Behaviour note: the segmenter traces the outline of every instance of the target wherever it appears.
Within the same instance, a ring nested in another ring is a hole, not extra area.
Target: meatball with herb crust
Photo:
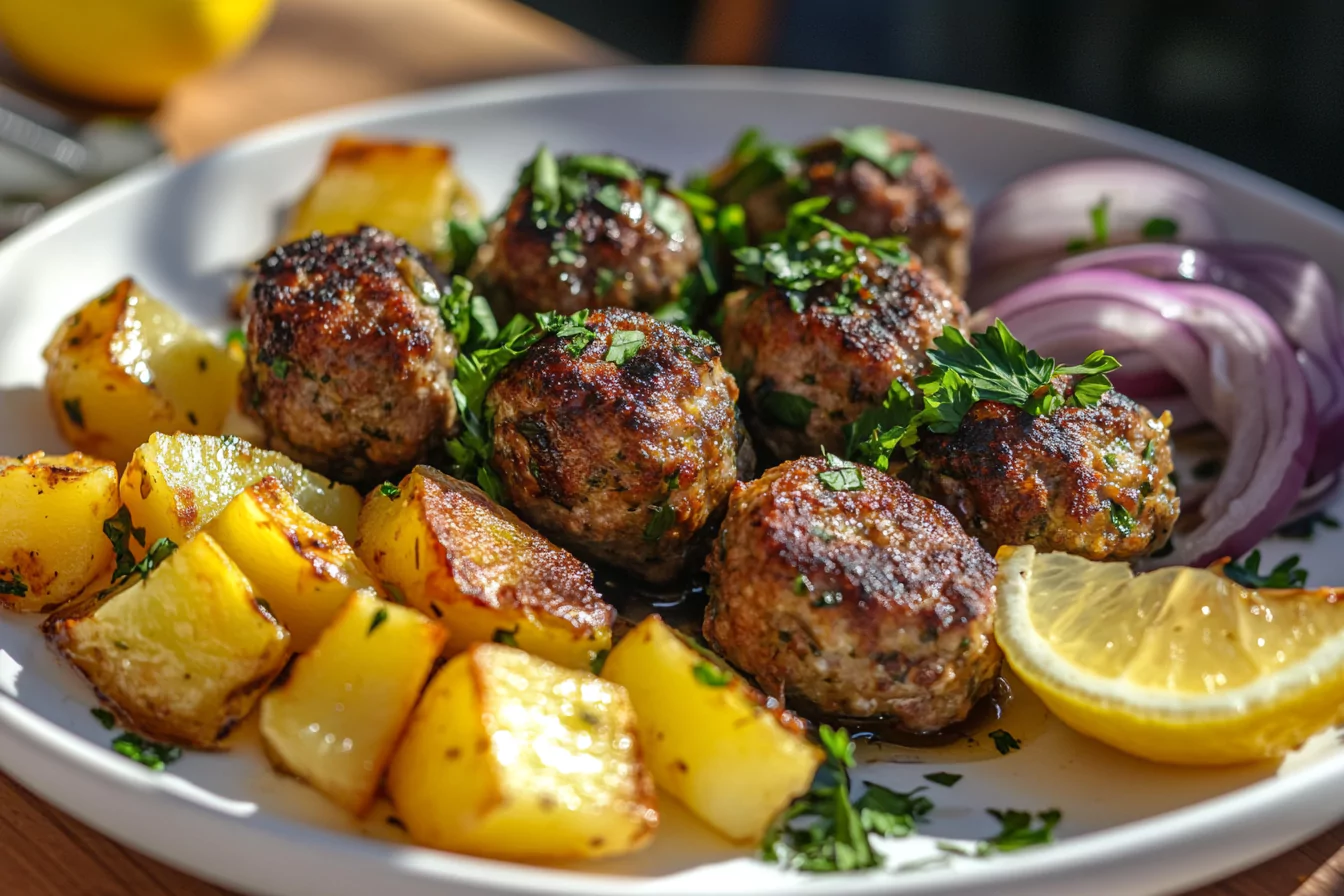
[[[556,158],[544,146],[520,174],[518,185],[504,212],[493,225],[469,272],[500,314],[556,311],[568,314],[584,308],[621,307],[652,311],[679,298],[685,278],[701,263],[701,241],[688,206],[667,189],[665,175],[640,168],[622,157],[607,155],[573,155]]]
[[[939,277],[895,244],[873,241],[856,234],[845,236],[814,227],[810,234],[796,225],[785,242],[739,253],[739,277],[749,285],[726,298],[722,337],[725,365],[738,377],[753,436],[780,460],[817,452],[819,445],[838,454],[845,450],[845,428],[867,409],[882,404],[894,379],[909,385],[927,369],[926,353],[945,326],[964,327],[970,314],[965,304]]]
[[[744,204],[749,230],[758,237],[784,228],[789,205],[807,197],[830,197],[824,215],[846,227],[872,237],[904,236],[916,254],[960,295],[966,287],[972,212],[946,167],[919,138],[872,125],[834,132],[831,136],[796,147],[766,142],[756,132],[748,131],[739,140],[728,162],[710,178],[713,192],[721,201]]]
[[[439,286],[429,262],[414,247],[384,231],[366,227],[352,234],[313,236],[280,246],[259,261],[242,313],[247,348],[241,395],[248,412],[266,430],[270,446],[334,479],[365,485],[396,477],[428,456],[456,426],[457,410],[450,388],[459,346],[441,318]]]
[[[717,345],[639,312],[610,309],[568,317],[541,317],[548,334],[502,372],[487,394],[486,407],[493,420],[493,467],[503,485],[506,501],[523,519],[578,555],[616,565],[652,582],[668,582],[703,555],[711,525],[719,520],[741,463],[751,463],[750,449],[736,416],[737,385],[720,364]]]
[[[964,719],[972,706],[992,689],[1001,659],[994,636],[996,563],[945,508],[914,494],[906,484],[871,467],[851,466],[830,457],[789,461],[734,489],[720,536],[707,564],[711,581],[703,634],[730,662],[755,678],[767,693],[785,700],[799,696],[826,713],[860,717],[891,716],[913,732],[933,732]]]
[[[988,551],[1004,545],[1032,545],[1042,551],[1062,551],[1095,560],[1126,560],[1146,555],[1166,545],[1181,506],[1171,479],[1170,414],[1155,419],[1147,409],[1114,390],[1106,392],[1097,403],[1084,407],[1064,405],[1041,417],[997,401],[978,401],[970,409],[952,434],[923,433],[904,475],[918,492],[947,506]],[[1064,398],[1070,396],[1075,377],[1058,377],[1055,382]]]

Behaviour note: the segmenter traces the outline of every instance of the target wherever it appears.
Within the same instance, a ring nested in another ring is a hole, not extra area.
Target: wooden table
[[[440,85],[507,75],[617,63],[622,55],[546,17],[504,0],[280,0],[273,24],[255,47],[236,61],[182,83],[167,99],[154,118],[165,143],[178,157],[194,156],[246,131],[315,110]],[[0,774],[0,896],[223,896],[223,891],[116,844],[30,794]],[[1344,824],[1287,854],[1190,896],[1344,896],[1344,829]],[[725,29],[708,26],[693,44],[703,58],[723,59]],[[734,18],[762,0],[724,0],[709,10],[705,23]]]

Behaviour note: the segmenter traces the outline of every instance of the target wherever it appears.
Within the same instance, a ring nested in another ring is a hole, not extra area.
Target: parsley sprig
[[[918,155],[916,151],[897,151],[892,148],[888,132],[880,126],[862,126],[847,130],[837,130],[832,132],[832,136],[840,143],[849,159],[863,159],[876,165],[893,178],[898,179],[905,175]]]
[[[933,807],[932,802],[920,794],[922,787],[904,794],[870,783],[860,799],[851,803],[849,770],[855,768],[854,747],[846,731],[822,725],[817,732],[826,756],[809,792],[798,799],[775,820],[762,843],[762,859],[796,870],[811,872],[847,871],[881,866],[881,857],[873,848],[869,834],[899,838],[914,832],[916,825]]]
[[[699,323],[711,300],[727,287],[729,278],[721,266],[721,260],[747,244],[746,217],[743,208],[736,204],[719,205],[713,198],[701,192],[684,189],[671,191],[690,209],[701,240],[702,250],[700,263],[684,277],[677,288],[677,298],[653,311],[653,316],[662,321],[675,324],[689,330]]]
[[[1276,588],[1293,589],[1305,587],[1309,573],[1306,569],[1300,567],[1300,557],[1296,555],[1289,556],[1267,572],[1261,573],[1260,568],[1262,559],[1260,550],[1252,550],[1241,562],[1227,562],[1222,568],[1223,575],[1235,582],[1249,588]]]
[[[575,154],[557,158],[542,144],[533,158],[522,170],[519,177],[519,188],[530,187],[532,192],[531,211],[539,228],[563,229],[566,222],[586,201],[593,200],[614,212],[639,216],[646,215],[657,228],[670,235],[685,234],[693,224],[684,207],[666,189],[668,177],[663,173],[639,167],[621,156],[598,154]],[[629,196],[632,183],[639,194],[637,199]],[[561,263],[573,263],[565,258],[556,256]]]
[[[956,843],[938,842],[938,848],[942,851],[970,857],[983,857],[996,852],[1009,852],[1028,847],[1053,843],[1053,832],[1063,817],[1059,809],[1051,809],[1033,814],[1029,812],[1015,809],[989,809],[985,810],[1000,823],[1000,832],[993,837],[970,846]]]
[[[948,325],[928,354],[931,372],[917,380],[914,392],[898,381],[893,383],[881,406],[868,409],[848,427],[847,455],[881,469],[888,469],[891,456],[900,447],[911,453],[922,428],[937,433],[954,433],[968,410],[979,400],[993,400],[1019,407],[1033,415],[1045,416],[1064,406],[1088,407],[1096,404],[1113,386],[1105,374],[1120,367],[1119,361],[1100,350],[1091,353],[1081,365],[1058,365],[1053,358],[1044,358],[1018,341],[1000,319],[992,327],[967,339],[961,332]],[[1059,376],[1078,376],[1068,397],[1060,392],[1055,380]]]
[[[134,527],[129,509],[123,505],[116,515],[104,521],[103,531],[113,547],[115,564],[112,579],[112,586],[103,593],[105,595],[137,574],[143,579],[147,579],[150,572],[169,557],[177,548],[177,544],[165,537],[158,539],[148,547],[144,558],[137,561],[130,545],[132,538],[143,547],[146,543],[145,529]]]
[[[871,294],[866,273],[860,266],[860,253],[874,254],[884,263],[900,266],[910,263],[904,237],[873,238],[845,228],[820,215],[830,201],[829,197],[815,197],[794,204],[790,209],[785,230],[772,240],[758,246],[746,246],[733,251],[738,276],[748,284],[780,289],[795,312],[802,313],[811,303],[835,314],[850,314],[856,302],[869,299]],[[840,287],[833,295],[821,296],[811,293],[814,288],[830,282],[839,282]]]

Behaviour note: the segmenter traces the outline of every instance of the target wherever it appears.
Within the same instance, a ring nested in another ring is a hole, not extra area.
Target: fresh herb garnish
[[[801,166],[797,150],[792,146],[765,140],[758,128],[749,128],[739,135],[730,153],[730,160],[726,176],[716,176],[709,179],[716,194],[726,202],[741,202],[760,188],[783,180],[795,195],[802,192]]]
[[[1279,527],[1276,534],[1287,538],[1300,539],[1310,539],[1314,537],[1316,527],[1334,530],[1340,528],[1341,524],[1338,519],[1322,511],[1317,511]]]
[[[1112,453],[1103,454],[1103,462],[1109,469],[1114,470],[1118,468],[1118,459],[1116,455]]]
[[[270,368],[273,375],[278,379],[285,379],[292,366],[292,361],[283,357],[275,357],[270,362]]]
[[[85,422],[82,410],[81,400],[78,398],[64,399],[62,403],[65,412],[72,424],[81,429],[85,428]]]
[[[1106,246],[1109,240],[1109,198],[1104,196],[1088,210],[1092,231],[1091,238],[1076,238],[1066,243],[1066,252],[1075,253]]]
[[[553,335],[564,343],[567,352],[574,357],[578,357],[597,335],[585,325],[589,314],[587,308],[570,315],[564,315],[557,312],[542,312],[535,317],[543,333]]]
[[[98,720],[105,730],[112,730],[116,725],[116,721],[114,715],[107,710],[100,707],[90,709],[91,715]]]
[[[1297,554],[1286,558],[1266,573],[1260,573],[1261,552],[1257,549],[1252,551],[1240,562],[1229,561],[1222,568],[1223,575],[1235,582],[1249,588],[1274,588],[1293,589],[1305,587],[1309,572],[1299,566],[1300,558]]]
[[[706,661],[699,661],[693,668],[693,675],[698,682],[709,687],[718,688],[725,687],[732,679],[732,674],[713,663]]]
[[[612,333],[608,350],[604,356],[604,360],[620,366],[635,356],[644,343],[646,338],[644,333],[638,330],[618,330]]]
[[[146,538],[145,529],[133,526],[129,508],[123,505],[114,516],[104,521],[103,531],[113,547],[115,560],[113,575],[113,582],[129,576],[136,565],[136,560],[130,546],[130,539],[134,538],[143,548]]]
[[[381,495],[390,499],[396,499],[400,497],[401,491],[398,486],[390,482],[385,481],[379,487],[379,491]]]
[[[950,788],[962,779],[963,775],[945,772],[937,772],[924,775],[924,779],[941,786]]]
[[[643,537],[646,541],[657,542],[669,530],[676,520],[676,511],[671,505],[664,503],[655,506],[652,515],[643,532]]]
[[[847,130],[839,130],[832,132],[832,136],[836,139],[850,157],[865,159],[881,168],[894,179],[898,179],[906,174],[918,154],[913,151],[893,151],[888,134],[884,128],[877,126],[863,126]]]
[[[1147,220],[1143,225],[1141,229],[1142,236],[1148,239],[1172,239],[1178,234],[1179,228],[1178,222],[1173,219],[1164,217],[1154,217]]]
[[[987,809],[988,813],[1000,822],[1001,831],[990,839],[976,842],[973,846],[965,846],[956,843],[938,842],[938,848],[945,852],[971,857],[983,857],[995,852],[1009,852],[1028,847],[1053,843],[1053,833],[1063,814],[1056,808],[1037,813],[1034,818],[1040,821],[1039,827],[1033,827],[1033,813],[1012,809],[1001,810]]]
[[[931,371],[916,381],[916,392],[894,381],[881,407],[867,409],[847,429],[847,454],[885,471],[897,447],[912,451],[922,427],[938,434],[955,432],[966,412],[978,401],[991,400],[1013,405],[1037,416],[1045,416],[1065,405],[1084,407],[1095,405],[1113,387],[1105,374],[1119,367],[1119,361],[1099,350],[1092,353],[1079,365],[1061,365],[1028,349],[1016,339],[1000,319],[992,327],[967,339],[961,332],[948,325],[928,353]],[[1068,397],[1061,394],[1055,380],[1061,376],[1078,376]]]
[[[11,574],[11,579],[0,578],[0,594],[9,595],[17,597],[24,597],[28,592],[28,586],[20,572],[16,570]]]
[[[609,654],[609,649],[600,649],[594,653],[590,661],[590,671],[595,675],[601,675],[607,658]]]
[[[1130,535],[1137,522],[1134,516],[1119,502],[1111,500],[1109,514],[1111,525],[1124,536]]]
[[[673,192],[691,211],[703,245],[701,262],[686,275],[677,287],[676,299],[654,310],[653,316],[662,321],[675,324],[688,330],[697,325],[711,298],[720,292],[727,279],[719,261],[733,251],[746,245],[745,211],[738,205],[720,206],[708,195],[687,190],[677,190]]]
[[[371,619],[369,627],[367,631],[367,635],[371,635],[383,624],[387,621],[389,614],[387,608],[380,606],[375,612]]]
[[[240,350],[245,351],[247,346],[245,332],[240,328],[233,328],[227,333],[225,343],[226,349],[230,349],[236,345]]]
[[[810,419],[815,403],[806,397],[780,390],[776,390],[767,393],[758,399],[761,412],[778,424],[797,430],[805,429]]]
[[[182,750],[176,746],[148,741],[131,732],[125,732],[114,739],[111,746],[114,751],[154,771],[162,771],[170,764],[181,758]]]
[[[1153,439],[1150,439],[1146,442],[1142,457],[1145,462],[1151,462],[1154,458],[1156,446]]]
[[[931,801],[920,795],[921,788],[903,794],[869,782],[863,796],[851,804],[849,770],[855,767],[854,748],[846,731],[822,724],[817,733],[826,756],[809,792],[796,800],[775,819],[762,842],[762,859],[792,869],[816,873],[854,870],[881,866],[881,856],[873,849],[869,834],[895,837],[906,836],[915,830],[917,823],[933,808]]]
[[[817,474],[818,479],[829,491],[855,491],[863,489],[864,483],[860,470],[851,463],[831,454],[823,447],[823,456],[828,466],[827,470],[822,471]]]
[[[487,239],[487,234],[483,222],[478,219],[468,219],[464,220],[450,219],[447,226],[447,251],[451,254],[452,274],[464,274],[480,249]]]
[[[516,638],[517,626],[513,629],[496,629],[493,634],[492,642],[515,648],[519,646]]]
[[[1019,750],[1021,746],[1021,742],[1011,734],[1005,730],[1001,729],[997,729],[989,733],[989,735],[999,753],[1005,755],[1014,750]]]
[[[594,284],[594,294],[599,298],[603,298],[610,292],[616,281],[616,274],[613,270],[603,267],[597,269]]]

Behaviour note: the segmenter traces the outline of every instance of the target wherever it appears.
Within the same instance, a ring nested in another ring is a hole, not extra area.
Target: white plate
[[[463,894],[802,893],[1075,894],[1172,892],[1210,880],[1279,852],[1344,817],[1344,748],[1336,731],[1319,737],[1282,764],[1217,771],[1164,768],[1128,758],[1050,723],[1026,738],[1021,751],[993,761],[870,765],[857,776],[908,790],[934,769],[965,774],[954,789],[935,787],[931,837],[987,837],[996,831],[985,807],[1064,810],[1057,845],[917,871],[810,877],[784,875],[723,844],[676,807],[666,805],[664,825],[651,849],[627,859],[550,870],[497,863],[352,836],[354,828],[310,790],[271,773],[248,736],[230,755],[191,754],[162,775],[150,772],[108,751],[109,736],[89,714],[94,696],[44,647],[31,618],[0,616],[0,767],[43,796],[109,835],[183,869],[240,890],[274,894]],[[738,129],[752,123],[781,138],[801,138],[837,127],[877,122],[911,131],[930,140],[976,202],[1016,175],[1058,160],[1117,152],[1151,155],[1208,179],[1237,236],[1294,244],[1344,274],[1344,217],[1324,205],[1226,162],[1152,135],[1061,109],[963,90],[852,76],[736,70],[625,69],[502,82],[399,99],[315,117],[253,136],[184,168],[159,163],[93,191],[0,246],[0,455],[61,447],[42,401],[40,349],[61,316],[127,272],[160,297],[216,324],[234,271],[269,246],[277,211],[312,178],[330,136],[345,129],[452,141],[465,177],[492,203],[503,198],[517,167],[541,141],[563,150],[615,150],[680,173],[715,162]],[[1271,558],[1299,548],[1317,582],[1344,582],[1344,556],[1338,536],[1312,543],[1272,545]],[[902,858],[934,853],[933,839],[897,842]],[[395,841],[396,832],[378,810],[363,827]]]

